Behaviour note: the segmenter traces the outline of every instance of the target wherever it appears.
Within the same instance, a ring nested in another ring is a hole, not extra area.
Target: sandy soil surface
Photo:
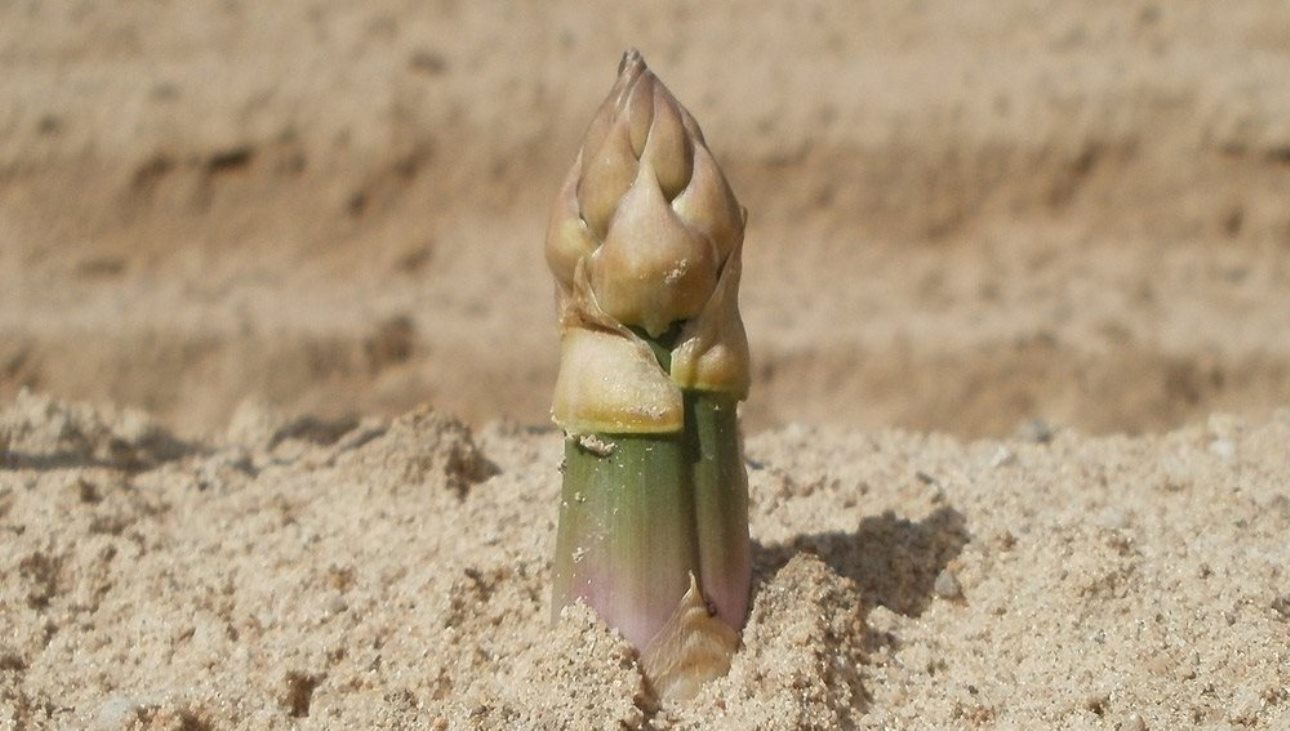
[[[0,472],[0,529],[5,535],[0,613],[8,632],[0,647],[0,719],[18,728],[681,728],[700,729],[893,728],[1284,728],[1290,723],[1289,534],[1290,410],[1255,428],[1233,417],[1156,437],[1089,438],[1061,432],[1046,442],[959,442],[949,437],[797,427],[766,432],[748,441],[756,574],[752,614],[730,674],[685,705],[660,709],[649,700],[631,648],[582,609],[549,626],[548,596],[561,436],[497,422],[478,433],[428,409],[343,430],[248,407],[239,411],[225,438],[200,445],[179,443],[136,413],[107,414],[23,394],[0,418],[9,461]]]
[[[1021,0],[930,3],[652,4],[648,10],[582,3],[194,1],[179,3],[0,2],[0,726],[47,728],[1120,728],[1290,728],[1290,461],[1290,256],[1290,11],[1282,1],[1064,4]],[[750,216],[742,301],[755,359],[753,395],[745,407],[758,569],[753,616],[732,674],[686,707],[657,709],[644,694],[631,651],[584,613],[545,623],[560,440],[545,419],[558,356],[541,242],[550,201],[625,46],[637,46],[698,119]]]

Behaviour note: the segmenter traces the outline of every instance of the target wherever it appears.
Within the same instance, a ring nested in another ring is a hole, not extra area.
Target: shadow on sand
[[[855,531],[834,531],[798,535],[789,543],[766,546],[754,544],[754,567],[757,575],[767,577],[773,575],[795,555],[804,552],[816,555],[840,575],[852,579],[859,588],[865,609],[880,605],[905,616],[917,617],[926,609],[933,595],[933,586],[938,575],[960,552],[970,539],[964,516],[952,507],[941,507],[918,522],[898,517],[891,511],[862,519]]]

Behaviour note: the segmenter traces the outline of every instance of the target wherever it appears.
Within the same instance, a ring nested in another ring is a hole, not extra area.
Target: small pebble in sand
[[[992,468],[997,468],[1015,463],[1016,455],[1012,450],[1000,444],[990,458],[989,463]]]
[[[1272,601],[1271,606],[1283,620],[1290,620],[1290,593],[1286,593],[1276,598]]]
[[[949,600],[958,599],[962,597],[962,588],[960,583],[956,576],[948,569],[942,569],[934,581],[933,590],[938,597]]]
[[[1232,441],[1225,439],[1216,439],[1209,444],[1209,451],[1225,461],[1230,461],[1234,459],[1235,455],[1235,446]]]
[[[1140,715],[1136,713],[1130,713],[1118,727],[1123,731],[1147,731],[1147,725]]]
[[[1085,707],[1097,715],[1102,716],[1105,712],[1110,697],[1105,693],[1093,693],[1086,697],[1085,702]]]
[[[113,731],[125,727],[127,723],[136,717],[140,704],[134,699],[125,696],[115,695],[104,701],[100,706],[93,727],[101,731]]]
[[[1021,422],[1018,426],[1015,433],[1018,438],[1031,443],[1044,444],[1051,442],[1054,435],[1052,427],[1045,421],[1039,418],[1033,418]]]
[[[1131,517],[1128,512],[1119,507],[1108,507],[1101,512],[1098,517],[1098,523],[1107,529],[1118,530],[1123,530],[1127,528],[1131,525]]]

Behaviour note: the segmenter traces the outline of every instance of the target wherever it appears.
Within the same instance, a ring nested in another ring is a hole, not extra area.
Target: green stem
[[[666,621],[688,587],[688,575],[698,567],[694,506],[681,434],[664,435],[596,435],[594,439],[570,437],[565,441],[565,475],[558,530],[554,610],[581,598],[638,647],[644,647]]]
[[[706,599],[715,607],[720,617],[734,629],[742,628],[746,616],[751,578],[747,480],[738,428],[736,398],[727,394],[686,391],[685,396],[685,419],[695,505],[695,513],[700,564],[698,577]]]
[[[554,571],[553,613],[580,598],[639,648],[645,648],[670,617],[689,587],[689,575],[694,574],[706,601],[724,623],[739,630],[746,616],[750,578],[747,484],[737,426],[737,399],[723,394],[687,391],[684,395],[685,431],[672,434],[612,434],[570,435],[566,438],[564,475]],[[668,334],[656,341],[648,339],[666,369]]]

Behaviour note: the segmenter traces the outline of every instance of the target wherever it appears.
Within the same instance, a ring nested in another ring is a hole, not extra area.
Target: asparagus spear
[[[566,432],[564,479],[555,565],[553,612],[574,601],[583,600],[641,650],[642,667],[658,695],[666,700],[690,697],[706,680],[726,673],[747,613],[750,573],[747,490],[737,423],[737,403],[747,395],[749,374],[747,342],[737,303],[745,215],[707,147],[697,123],[647,67],[639,52],[625,53],[613,89],[596,114],[556,202],[547,236],[546,257],[556,280],[561,339],[561,363],[553,401],[553,416]]]

